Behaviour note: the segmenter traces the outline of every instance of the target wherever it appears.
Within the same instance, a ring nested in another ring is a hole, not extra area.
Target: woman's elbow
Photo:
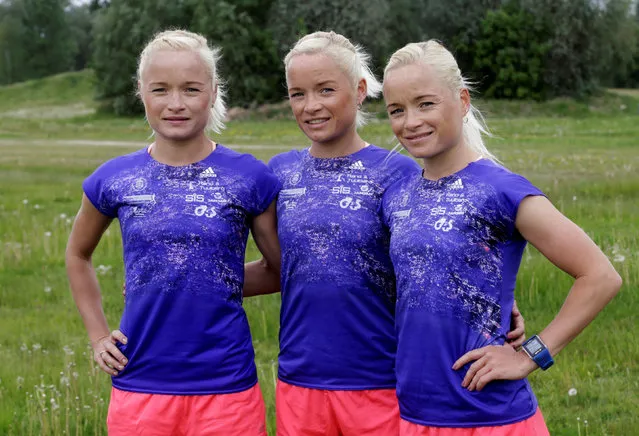
[[[622,286],[623,282],[622,278],[618,272],[611,265],[600,273],[599,283],[601,283],[601,288],[605,293],[609,300],[615,297],[620,290]]]

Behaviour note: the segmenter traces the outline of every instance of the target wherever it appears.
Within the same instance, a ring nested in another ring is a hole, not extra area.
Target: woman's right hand
[[[116,345],[117,341],[123,344],[127,344],[127,338],[120,330],[114,330],[108,335],[102,337],[92,343],[93,353],[94,360],[103,371],[112,376],[117,376],[119,371],[123,370],[128,361],[126,357],[119,350]]]

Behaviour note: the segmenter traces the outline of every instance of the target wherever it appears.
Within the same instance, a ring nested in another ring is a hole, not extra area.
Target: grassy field
[[[57,84],[35,82],[0,89],[0,113],[4,114],[0,135],[0,363],[0,435],[82,435],[107,434],[104,423],[110,385],[108,377],[93,368],[83,327],[68,290],[63,254],[72,219],[79,205],[82,180],[105,160],[141,147],[150,135],[142,119],[117,118],[96,114],[90,96],[90,75],[83,74],[56,77]],[[495,137],[488,144],[507,166],[533,180],[566,215],[582,226],[609,256],[625,281],[621,293],[592,325],[557,358],[557,363],[549,372],[532,374],[531,380],[552,435],[635,435],[639,424],[639,350],[637,313],[639,309],[639,154],[639,103],[630,95],[607,94],[590,102],[556,101],[545,104],[484,102]],[[571,280],[529,247],[522,263],[516,295],[527,322],[527,332],[536,332],[548,323],[561,305]],[[251,324],[261,385],[267,402],[270,432],[274,434],[274,387],[276,371],[279,296],[249,298],[244,303]],[[284,116],[276,120],[251,119],[231,122],[219,142],[232,145],[265,160],[284,149],[306,145],[295,124]],[[104,295],[105,310],[112,326],[116,327],[122,309],[121,286],[123,275],[118,225],[111,226],[93,258]],[[363,137],[382,146],[394,146],[388,124],[381,119],[363,130]],[[255,247],[250,243],[247,259],[257,258]],[[57,94],[51,87],[67,90]]]

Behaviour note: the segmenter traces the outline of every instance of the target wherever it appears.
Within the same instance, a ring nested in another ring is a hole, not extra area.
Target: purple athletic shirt
[[[514,226],[519,204],[525,197],[544,194],[527,180],[488,160],[480,160],[470,164],[459,172],[436,181],[430,181],[417,174],[399,181],[386,192],[382,204],[384,218],[391,231],[390,253],[397,280],[396,328],[398,336],[397,364],[398,394],[402,418],[421,425],[452,427],[496,426],[521,421],[533,415],[537,408],[537,402],[527,380],[490,382],[481,392],[471,392],[460,386],[470,364],[457,371],[451,369],[454,362],[468,351],[490,345],[503,345],[509,330],[516,277],[526,242]]]
[[[85,194],[96,208],[106,216],[119,219],[122,234],[127,293],[120,328],[128,338],[128,344],[119,346],[129,362],[121,373],[112,379],[114,387],[127,391],[162,394],[214,394],[238,392],[252,387],[257,381],[253,350],[248,322],[242,306],[243,268],[247,238],[252,218],[264,212],[277,195],[281,184],[265,164],[250,155],[238,153],[218,144],[215,150],[202,161],[177,168],[157,162],[144,150],[110,160],[98,168],[83,184]]]
[[[382,194],[389,185],[408,174],[419,173],[419,166],[411,158],[371,145],[351,155],[337,158],[316,158],[311,156],[308,149],[292,151],[275,156],[269,164],[283,185],[277,200],[278,230],[282,253],[282,296],[279,365],[279,378],[286,383],[311,388],[333,390],[352,390],[394,388],[396,383],[394,371],[396,344],[394,333],[395,282],[388,251],[389,237],[379,213]]]

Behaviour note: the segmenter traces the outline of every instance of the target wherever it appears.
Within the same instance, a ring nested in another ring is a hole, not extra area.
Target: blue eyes
[[[435,105],[435,103],[430,101],[426,101],[418,104],[418,108],[422,110],[426,110]],[[393,109],[388,112],[390,116],[393,116],[398,115],[404,112],[404,108],[395,108],[397,109]]]
[[[167,88],[163,88],[159,87],[161,88],[154,88],[150,91],[153,93],[165,93],[167,92]],[[185,90],[184,91],[188,93],[196,93],[200,92],[200,89],[196,88],[188,87],[190,88],[185,88]]]
[[[319,90],[320,95],[321,94],[330,94],[334,92],[336,90],[333,88],[323,88]],[[302,92],[296,92],[289,95],[289,98],[298,98],[304,96],[304,93]]]

